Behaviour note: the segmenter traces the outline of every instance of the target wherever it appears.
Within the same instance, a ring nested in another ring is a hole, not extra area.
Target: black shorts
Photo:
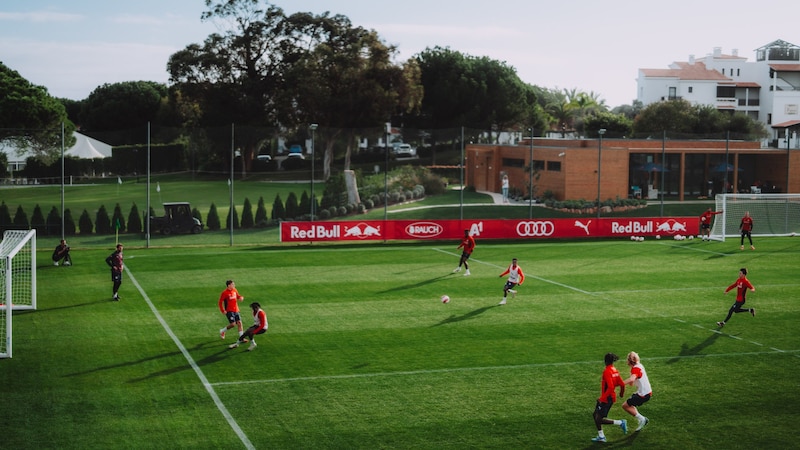
[[[710,224],[708,223],[702,223],[701,225],[701,229],[706,230],[706,229],[710,229]]]
[[[468,260],[471,254],[471,253],[466,252],[462,252],[461,258],[464,260]]]
[[[231,323],[236,323],[241,321],[240,313],[238,312],[226,312],[226,316],[230,324]]]
[[[602,402],[598,400],[596,403],[595,412],[599,416],[604,418],[607,417],[610,410],[613,405],[613,402]]]
[[[628,405],[636,407],[640,406],[645,403],[651,398],[651,394],[648,394],[644,396],[639,396],[638,394],[634,393],[626,402]]]
[[[507,281],[505,285],[505,289],[513,289],[516,285],[517,287],[517,283],[511,282],[512,281]]]
[[[111,281],[116,282],[121,282],[122,280],[122,272],[120,271],[111,270]]]

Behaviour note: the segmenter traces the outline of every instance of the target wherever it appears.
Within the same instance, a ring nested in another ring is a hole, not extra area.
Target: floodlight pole
[[[530,163],[529,172],[529,219],[532,219],[533,203],[533,199],[532,195],[533,189],[533,172],[534,168],[533,153],[533,141],[534,129],[532,125],[529,129],[530,133],[529,146],[529,165]]]
[[[597,218],[599,223],[600,215],[601,193],[600,189],[601,183],[601,162],[602,148],[603,136],[606,132],[606,129],[602,128],[598,130],[599,139],[598,144],[598,150],[597,189]]]
[[[309,126],[312,132],[311,153],[311,203],[310,210],[311,216],[310,220],[314,221],[315,215],[315,199],[314,195],[315,161],[315,132],[318,127],[318,124],[314,123]]]

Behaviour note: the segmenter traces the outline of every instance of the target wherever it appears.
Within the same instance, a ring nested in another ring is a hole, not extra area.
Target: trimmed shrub
[[[86,209],[84,209],[80,218],[79,219],[79,229],[81,235],[88,235],[92,234],[93,230],[93,224],[88,212]]]
[[[220,230],[221,227],[216,205],[212,202],[209,212],[208,217],[207,226],[209,230],[216,231]]]

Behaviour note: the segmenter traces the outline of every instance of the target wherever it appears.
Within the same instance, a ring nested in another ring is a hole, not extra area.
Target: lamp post
[[[532,219],[533,201],[532,193],[534,164],[533,157],[533,140],[534,128],[531,126],[529,129],[530,134],[529,139],[529,159],[530,163],[529,170],[529,219]]]
[[[601,179],[601,164],[602,146],[603,136],[607,129],[602,128],[598,130],[599,139],[598,144],[598,150],[597,189],[597,218],[600,219],[600,215],[601,193],[600,189]]]
[[[315,123],[309,126],[312,132],[311,149],[311,203],[310,207],[311,219],[313,222],[315,215],[315,198],[314,194],[315,162],[315,132],[319,125]]]

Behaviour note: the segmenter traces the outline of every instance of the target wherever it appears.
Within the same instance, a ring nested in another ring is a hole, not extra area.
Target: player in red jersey
[[[619,420],[608,419],[607,416],[613,404],[616,400],[616,387],[620,388],[619,396],[624,396],[625,389],[625,385],[618,371],[614,366],[614,362],[620,359],[615,353],[607,353],[604,358],[605,366],[602,377],[601,386],[601,394],[597,401],[593,416],[597,428],[598,434],[592,441],[597,442],[607,442],[601,425],[608,424],[619,425],[624,435],[627,434],[627,421],[623,419]]]
[[[751,250],[755,250],[752,239],[751,234],[753,227],[753,220],[750,215],[749,211],[747,211],[741,221],[739,229],[741,233],[740,250],[744,250],[744,238],[747,237],[749,241]]]
[[[702,240],[710,240],[710,236],[711,222],[714,215],[720,214],[723,212],[721,211],[714,212],[710,206],[705,212],[701,214],[700,219],[700,225]]]
[[[220,338],[225,340],[225,334],[226,330],[230,329],[237,325],[239,338],[243,333],[243,326],[241,320],[238,303],[245,298],[239,294],[236,288],[234,280],[226,280],[226,289],[220,295],[218,305],[220,312],[224,314],[228,321],[228,325],[219,330]]]
[[[262,334],[266,332],[268,328],[268,323],[266,313],[261,308],[260,304],[256,302],[250,304],[250,307],[253,313],[254,324],[247,329],[239,338],[236,342],[230,345],[229,348],[236,348],[242,343],[246,343],[249,337],[251,344],[247,350],[250,351],[254,350],[257,346],[255,339],[255,335]]]
[[[468,260],[472,253],[474,249],[476,244],[474,238],[469,234],[469,230],[464,230],[464,236],[461,241],[457,249],[463,248],[462,254],[460,258],[459,264],[457,268],[453,270],[453,274],[454,273],[460,272],[462,264],[465,268],[465,272],[464,276],[469,276],[470,272],[468,262]]]
[[[741,268],[737,280],[725,289],[724,293],[726,294],[735,287],[737,288],[737,295],[736,300],[729,310],[725,321],[717,322],[717,326],[723,327],[731,317],[735,313],[749,312],[754,317],[756,313],[754,308],[746,309],[742,308],[746,300],[746,293],[748,289],[753,292],[755,292],[755,288],[746,277],[747,273],[748,273],[746,268]]]

